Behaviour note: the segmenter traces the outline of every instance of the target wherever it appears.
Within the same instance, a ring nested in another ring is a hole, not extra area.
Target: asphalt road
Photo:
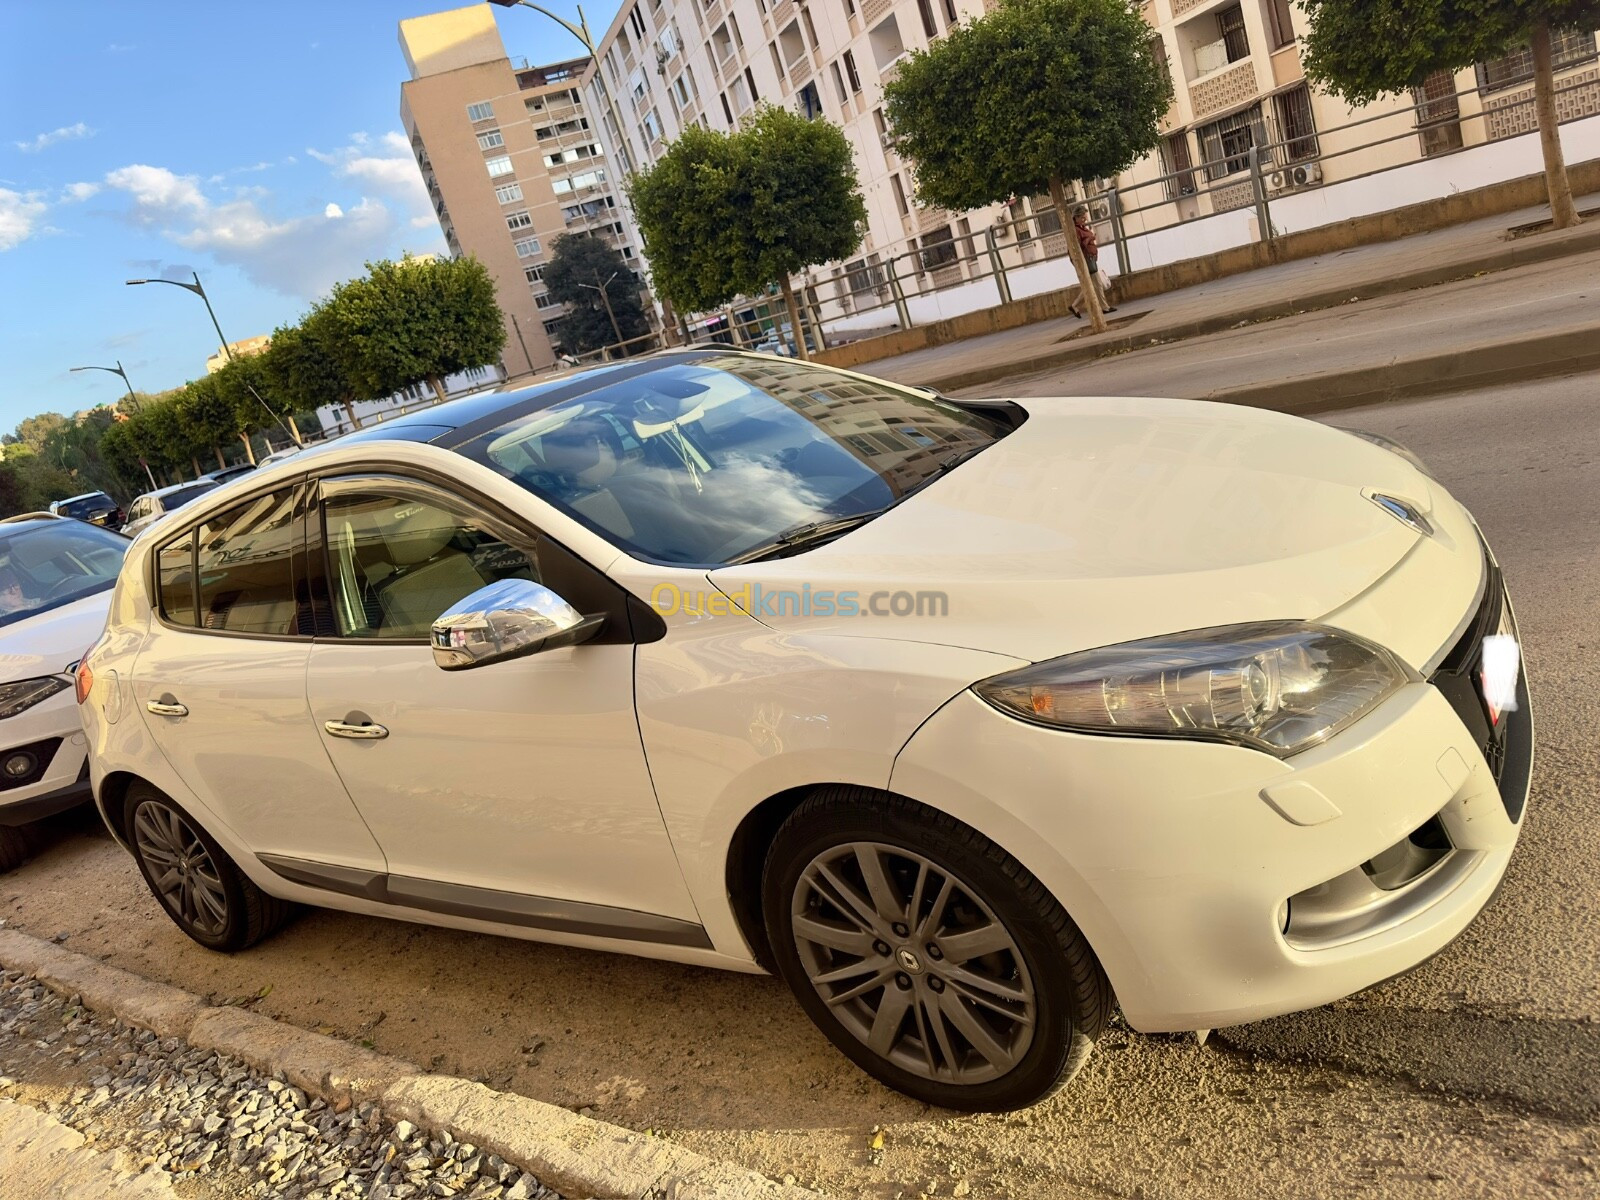
[[[1330,422],[1380,431],[1412,446],[1477,514],[1502,560],[1521,618],[1540,737],[1526,831],[1501,893],[1455,945],[1407,977],[1314,1012],[1219,1032],[1205,1048],[1112,1027],[1072,1088],[1042,1106],[1011,1116],[952,1117],[886,1091],[855,1071],[818,1036],[776,981],[321,912],[309,913],[262,947],[231,958],[206,953],[179,935],[145,892],[130,861],[86,821],[63,821],[41,858],[0,881],[0,917],[11,925],[218,999],[268,994],[255,1006],[285,1020],[373,1043],[379,1050],[675,1138],[695,1149],[848,1196],[874,1197],[1403,1197],[1600,1196],[1600,826],[1594,815],[1600,792],[1600,704],[1593,681],[1600,662],[1600,379],[1587,377],[1330,415]]]

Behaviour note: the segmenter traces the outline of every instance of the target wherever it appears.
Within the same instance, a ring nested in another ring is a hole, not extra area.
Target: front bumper
[[[1456,681],[1473,679],[1477,646],[1500,594],[1494,572],[1479,612],[1429,683],[1412,683],[1327,744],[1283,761],[1247,749],[1196,742],[1108,738],[1042,730],[1008,718],[968,692],[949,704],[921,728],[897,760],[891,786],[980,828],[1022,860],[1071,913],[1100,957],[1130,1026],[1147,1031],[1198,1029],[1235,1024],[1322,1005],[1401,973],[1435,954],[1459,934],[1494,894],[1517,841],[1531,773],[1533,732],[1525,680],[1519,683],[1519,704],[1488,737],[1475,724]]]
[[[35,768],[16,782],[0,774],[0,825],[15,826],[39,820],[72,807],[90,798],[87,749],[71,687],[14,716],[0,721],[0,765],[16,755],[25,754],[35,763]]]

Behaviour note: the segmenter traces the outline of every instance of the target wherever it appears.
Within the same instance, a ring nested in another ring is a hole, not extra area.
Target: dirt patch
[[[1150,314],[1150,309],[1124,315],[1120,314],[1107,321],[1107,332],[1115,331],[1133,324]],[[1090,336],[1098,336],[1087,322],[1086,316],[1082,326],[1055,340],[1057,344],[1070,342]]]
[[[1529,236],[1552,231],[1554,227],[1553,220],[1549,218],[1513,227],[1506,230],[1505,240],[1515,240]],[[1579,211],[1578,215],[1581,220],[1588,220],[1600,216],[1600,206]]]

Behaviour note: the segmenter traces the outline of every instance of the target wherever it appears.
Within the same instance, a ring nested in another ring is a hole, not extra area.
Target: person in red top
[[[1086,205],[1078,205],[1073,214],[1074,229],[1087,264],[1089,277],[1096,290],[1102,311],[1108,313],[1117,312],[1116,308],[1110,304],[1106,286],[1101,283],[1098,259],[1098,240],[1089,221],[1089,211]],[[1074,303],[1068,307],[1074,317],[1083,317],[1078,305]]]

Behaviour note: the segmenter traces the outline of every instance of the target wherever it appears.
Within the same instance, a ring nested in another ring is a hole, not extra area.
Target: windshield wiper
[[[908,494],[913,494],[990,447],[994,442],[989,442],[981,445],[969,447],[950,456],[938,463]]]
[[[878,509],[870,510],[845,517],[811,521],[795,525],[779,533],[769,540],[731,559],[725,564],[730,566],[778,556],[829,540],[882,515],[890,506]]]

